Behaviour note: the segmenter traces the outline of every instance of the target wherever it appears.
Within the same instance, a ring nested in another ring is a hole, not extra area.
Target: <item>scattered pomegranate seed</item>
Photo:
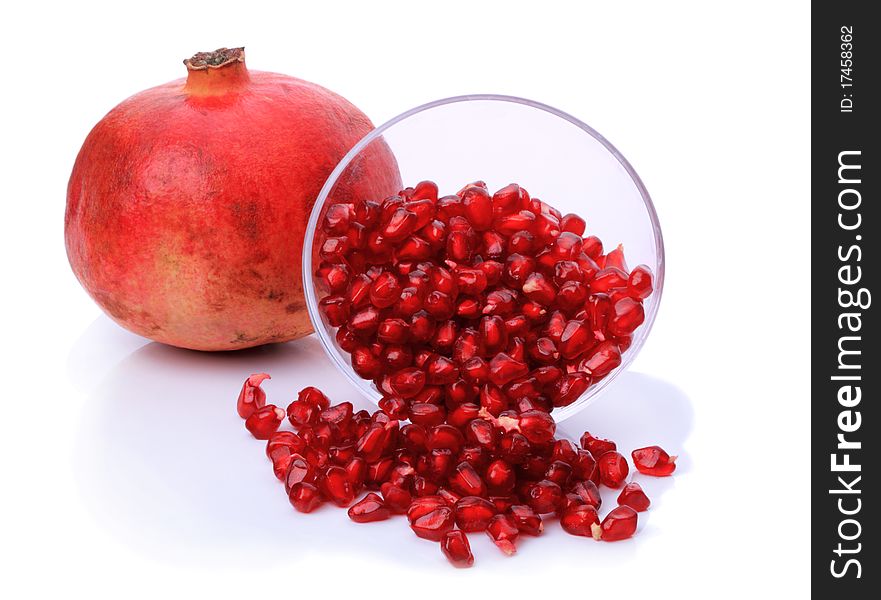
[[[626,460],[621,454],[616,451],[611,451],[604,454],[597,460],[597,467],[599,471],[601,483],[611,488],[617,488],[621,487],[629,472],[629,468]]]
[[[588,537],[593,537],[595,529],[600,526],[600,521],[595,507],[587,504],[582,504],[568,507],[564,510],[561,516],[561,527],[568,533],[572,535]]]
[[[265,373],[257,373],[249,376],[245,381],[243,385],[237,401],[237,409],[239,416],[246,420],[249,417],[257,410],[265,406],[266,400],[266,395],[264,390],[260,387],[263,381],[271,377]]]
[[[245,425],[248,431],[256,438],[262,440],[268,440],[272,434],[276,432],[285,417],[285,411],[277,406],[271,404],[267,404],[253,412],[245,421]]]
[[[452,509],[445,505],[439,506],[411,521],[411,528],[418,537],[434,541],[440,541],[446,533],[452,530],[454,525],[454,515]]]
[[[491,518],[486,528],[487,533],[497,547],[499,547],[506,555],[513,555],[516,551],[515,543],[519,533],[518,528],[511,517],[505,514],[497,514]]]
[[[392,514],[384,505],[382,499],[375,493],[369,493],[361,500],[349,508],[348,515],[353,521],[360,523],[374,522],[388,519]]]
[[[467,532],[482,531],[486,529],[490,521],[496,514],[496,509],[492,502],[483,498],[476,496],[465,496],[456,502],[454,509],[456,524],[463,531]]]
[[[474,562],[474,558],[470,548],[470,544],[465,534],[459,530],[445,532],[441,540],[441,549],[452,565],[463,568],[471,567]]]
[[[638,512],[642,512],[648,509],[650,505],[650,500],[645,493],[639,484],[635,482],[627,483],[618,497],[618,501],[619,505],[626,505]]]
[[[675,470],[676,466],[675,464],[676,456],[671,456],[659,446],[651,446],[632,451],[632,456],[634,463],[639,472],[647,475],[658,476],[670,476]]]
[[[310,483],[304,482],[299,482],[292,486],[289,493],[289,500],[293,507],[300,512],[307,513],[311,512],[322,504],[321,494],[316,486]]]
[[[637,512],[629,506],[621,505],[612,510],[603,520],[599,528],[594,531],[594,539],[601,539],[604,541],[616,541],[626,539],[630,537],[635,533],[637,525]]]

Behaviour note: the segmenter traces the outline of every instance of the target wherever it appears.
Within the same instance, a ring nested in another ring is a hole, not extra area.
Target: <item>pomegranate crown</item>
[[[244,47],[228,48],[223,47],[211,52],[200,52],[183,61],[186,67],[190,70],[205,70],[221,68],[232,63],[239,62],[244,63],[245,59]]]

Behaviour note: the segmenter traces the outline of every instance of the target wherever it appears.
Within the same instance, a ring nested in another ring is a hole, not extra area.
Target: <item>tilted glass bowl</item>
[[[629,268],[643,263],[651,268],[654,278],[654,292],[644,301],[645,321],[632,335],[632,344],[623,354],[620,366],[590,387],[573,404],[552,411],[558,423],[586,406],[614,381],[635,359],[651,330],[662,295],[664,279],[664,244],[655,208],[638,175],[616,148],[590,126],[563,112],[546,105],[521,98],[496,95],[471,95],[448,98],[425,104],[401,114],[368,134],[345,155],[326,181],[313,207],[304,242],[303,267],[304,289],[310,318],[328,356],[359,390],[375,404],[382,398],[372,381],[361,379],[352,368],[349,355],[336,344],[336,328],[329,326],[317,303],[327,293],[315,275],[315,265],[321,240],[318,229],[338,183],[345,180],[384,143],[388,145],[397,160],[404,187],[426,180],[437,182],[441,196],[454,193],[468,183],[479,179],[487,183],[491,193],[513,181],[565,214],[576,213],[587,221],[586,235],[597,235],[607,251],[622,243]]]

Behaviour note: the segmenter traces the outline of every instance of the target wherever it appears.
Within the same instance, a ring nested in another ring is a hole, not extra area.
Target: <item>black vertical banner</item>
[[[868,14],[875,4],[826,1],[812,4],[812,200],[812,500],[812,586],[819,592],[834,592],[836,597],[855,599],[877,597],[881,589],[877,523],[879,475],[876,463],[881,455],[877,407],[881,369],[877,352],[879,337],[876,298],[881,230],[877,208],[881,175],[877,136],[881,119],[877,79],[881,73],[879,46],[881,24]]]

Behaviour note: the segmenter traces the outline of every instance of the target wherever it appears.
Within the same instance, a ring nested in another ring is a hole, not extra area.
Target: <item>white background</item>
[[[0,259],[2,263],[2,366],[5,414],[1,438],[0,595],[7,598],[48,597],[85,593],[94,598],[323,596],[345,591],[351,598],[556,596],[630,598],[806,597],[809,583],[809,251],[809,10],[804,2],[742,2],[727,10],[706,2],[402,2],[268,3],[267,2],[18,3],[4,7],[0,33],[4,49],[0,106]],[[78,149],[89,130],[115,103],[144,88],[184,75],[183,57],[224,45],[246,45],[250,68],[283,72],[321,83],[352,100],[378,123],[428,100],[470,92],[495,92],[534,98],[575,115],[599,130],[630,159],[654,198],[667,242],[668,280],[656,327],[638,360],[607,395],[562,428],[573,436],[588,426],[627,447],[656,441],[683,455],[674,479],[643,481],[655,501],[633,541],[605,545],[566,535],[552,524],[545,539],[526,539],[515,558],[505,559],[481,536],[473,536],[477,565],[466,572],[449,568],[436,546],[413,537],[403,519],[358,527],[333,508],[307,516],[293,512],[271,473],[260,443],[248,438],[233,408],[240,381],[249,371],[266,369],[275,375],[266,390],[281,404],[305,384],[320,383],[338,400],[360,401],[335,374],[314,339],[235,355],[206,355],[169,349],[128,334],[106,319],[80,288],[67,266],[62,235],[66,180]]]

